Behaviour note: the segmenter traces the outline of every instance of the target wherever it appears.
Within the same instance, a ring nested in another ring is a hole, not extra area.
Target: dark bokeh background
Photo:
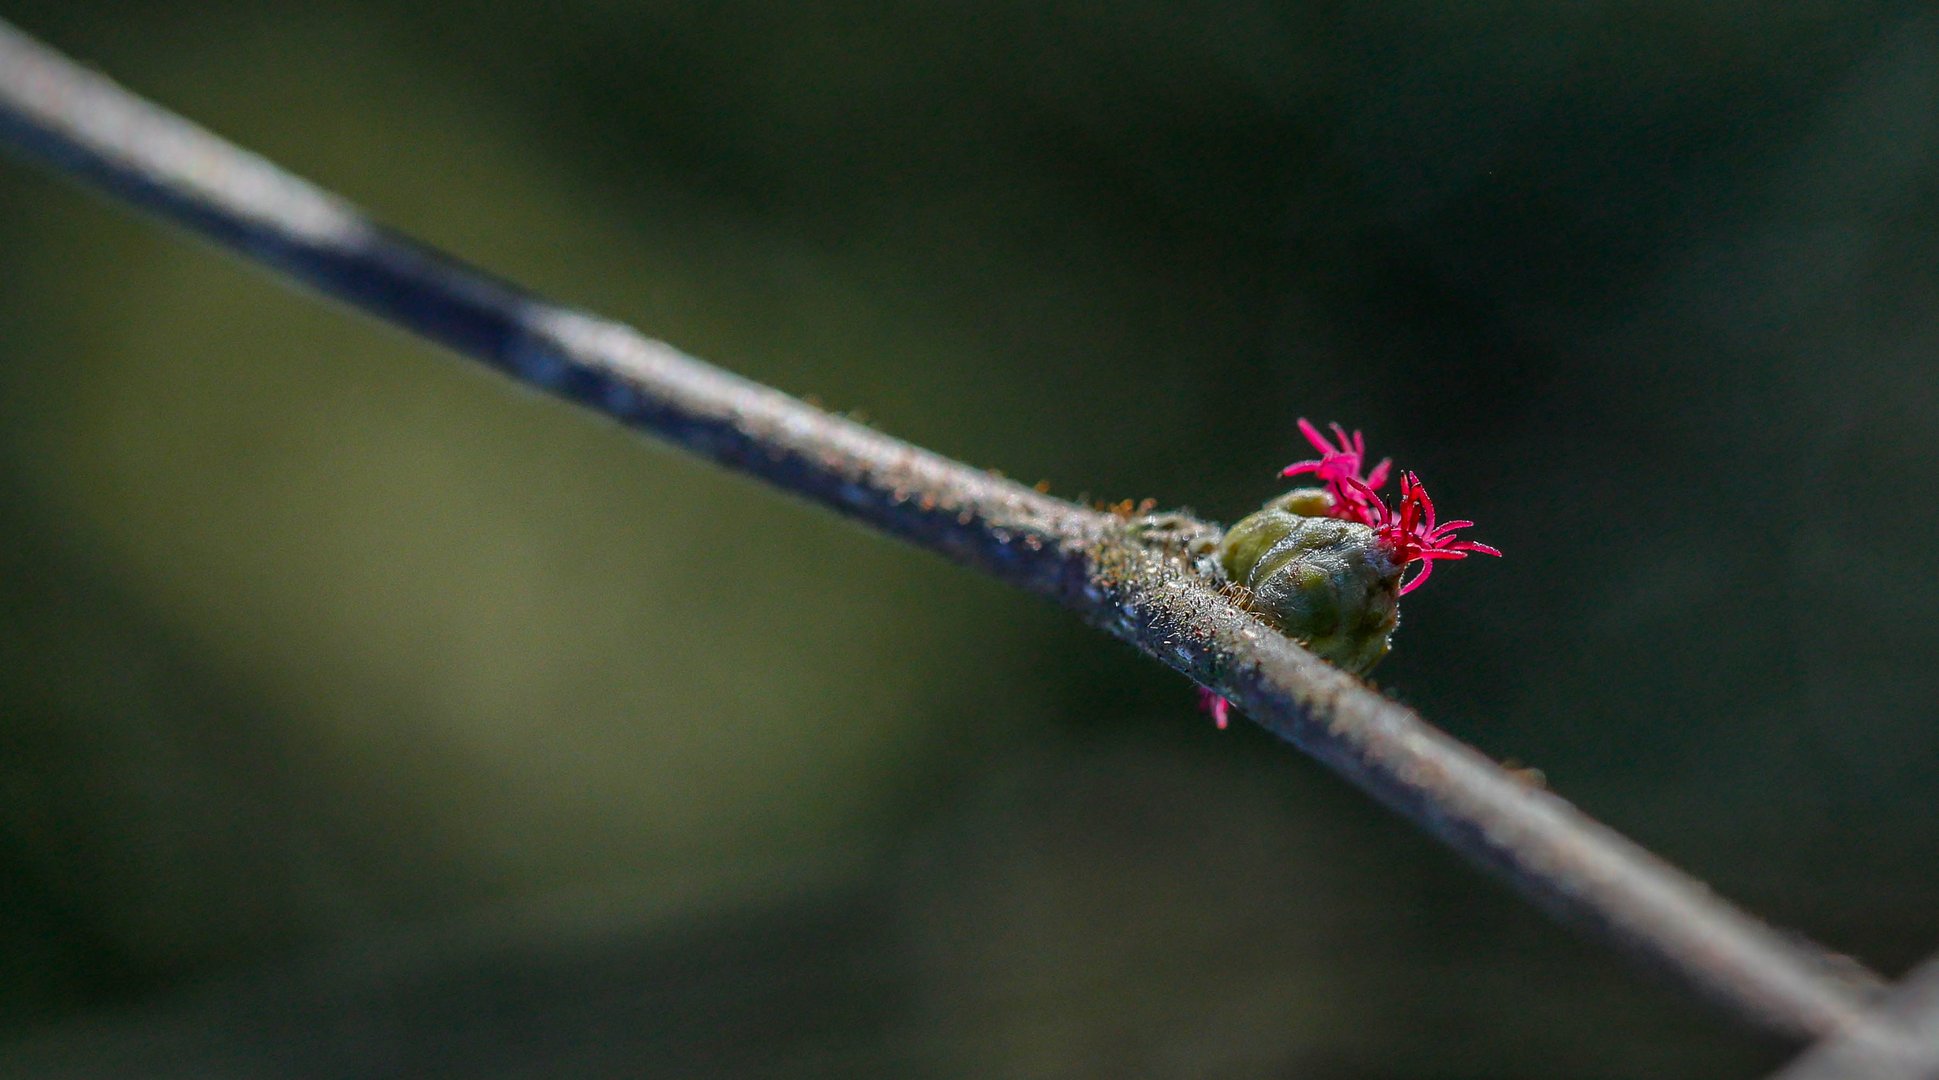
[[[1558,928],[1264,734],[1210,729],[1181,681],[1035,601],[504,384],[10,160],[0,168],[0,1064],[5,1076],[1755,1077],[1786,1052]],[[939,450],[1077,495],[1154,498],[1231,520],[1275,491],[1301,415],[1362,426],[1509,557],[1445,568],[1408,608],[1383,686],[1488,753],[1540,766],[1561,793],[1760,912],[1895,973],[1939,944],[1939,624],[1939,376],[1939,22],[1910,4],[701,4],[15,0],[6,15],[138,89],[482,265]]]

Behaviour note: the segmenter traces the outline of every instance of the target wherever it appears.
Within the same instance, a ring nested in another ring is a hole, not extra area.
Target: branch
[[[94,75],[0,21],[0,141],[340,299],[529,383],[1063,604],[1098,627],[1232,699],[1251,717],[1558,915],[1586,924],[1765,1029],[1805,1038],[1843,1031],[1865,1014],[1878,981],[1872,974],[1763,924],[1552,794],[1534,788],[1264,625],[1174,559],[1129,537],[1123,520],[1036,492],[845,420],[686,356],[627,327],[544,301],[374,225],[347,203]]]
[[[1824,1040],[1769,1079],[1774,1080],[1929,1080],[1939,1076],[1939,958],[1927,961],[1893,988],[1868,1021]]]

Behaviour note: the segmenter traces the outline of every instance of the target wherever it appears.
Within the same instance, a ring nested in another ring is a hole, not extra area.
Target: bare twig
[[[1590,925],[1766,1029],[1813,1038],[1845,1030],[1866,1014],[1877,978],[1766,926],[1552,794],[1536,789],[1261,624],[1177,561],[1129,536],[1122,518],[1055,499],[879,433],[702,363],[620,325],[545,302],[375,226],[345,202],[92,74],[0,22],[0,136],[42,160],[352,304],[566,398],[1065,604],[1099,627],[1233,699],[1253,718],[1559,915]]]
[[[1877,1009],[1872,1021],[1823,1040],[1774,1076],[1770,1080],[1933,1080],[1939,1077],[1939,959],[1930,959],[1895,986]]]

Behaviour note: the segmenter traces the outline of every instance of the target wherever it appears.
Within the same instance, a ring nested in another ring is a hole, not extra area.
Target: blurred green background
[[[0,1064],[5,1076],[1751,1077],[1787,1053],[1539,915],[1263,733],[1212,730],[1183,682],[1032,599],[518,389],[9,159],[0,165]],[[1447,568],[1413,597],[1381,685],[1487,753],[1539,766],[1560,793],[1759,912],[1895,973],[1938,946],[1939,556],[1939,24],[1920,4],[748,4],[14,0],[4,15],[137,89],[475,263],[940,451],[1075,495],[1154,498],[1231,521],[1276,491],[1302,415],[1362,427],[1508,558]]]

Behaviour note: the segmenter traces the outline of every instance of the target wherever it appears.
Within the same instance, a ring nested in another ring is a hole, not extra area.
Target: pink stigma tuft
[[[1407,472],[1401,475],[1400,500],[1397,510],[1382,502],[1368,485],[1349,477],[1343,482],[1357,489],[1354,506],[1368,514],[1367,524],[1373,529],[1378,539],[1401,567],[1419,561],[1423,569],[1399,589],[1401,596],[1419,587],[1428,577],[1436,560],[1465,559],[1470,552],[1500,557],[1502,553],[1491,546],[1473,541],[1453,539],[1455,531],[1473,526],[1473,522],[1464,520],[1437,523],[1433,503],[1415,473]]]
[[[1212,717],[1218,729],[1223,730],[1228,727],[1231,705],[1227,699],[1211,690],[1201,687],[1197,690],[1200,708]]]
[[[1364,434],[1357,430],[1349,433],[1337,422],[1329,424],[1334,437],[1332,442],[1314,425],[1303,417],[1296,421],[1301,432],[1312,446],[1323,455],[1319,459],[1297,462],[1282,469],[1282,478],[1311,473],[1325,486],[1334,503],[1333,516],[1372,526],[1375,513],[1368,504],[1368,498],[1378,505],[1378,497],[1370,495],[1383,485],[1389,474],[1392,459],[1383,459],[1364,477],[1360,472],[1367,458]]]

